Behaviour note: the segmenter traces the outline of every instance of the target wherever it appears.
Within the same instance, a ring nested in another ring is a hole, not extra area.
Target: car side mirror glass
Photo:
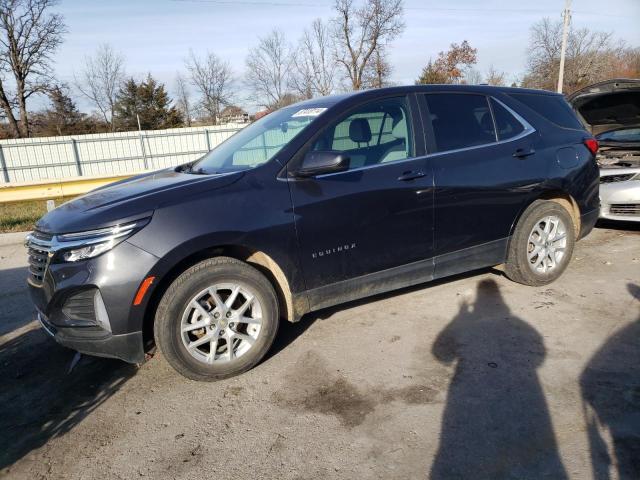
[[[304,178],[312,177],[322,174],[340,172],[348,169],[350,160],[348,156],[339,151],[308,151],[304,157],[301,166],[295,171],[294,176]]]

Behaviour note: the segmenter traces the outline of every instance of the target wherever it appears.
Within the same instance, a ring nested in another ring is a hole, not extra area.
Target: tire
[[[509,244],[505,266],[505,273],[508,278],[515,282],[531,286],[540,286],[548,284],[560,277],[568,265],[572,256],[575,240],[575,227],[570,213],[558,202],[544,200],[537,200],[530,205],[521,216]],[[562,222],[556,224],[556,235],[553,235],[554,221],[544,222],[551,217]],[[560,224],[564,226],[564,239],[560,233]],[[548,222],[551,232],[544,233]],[[549,269],[552,260],[552,256],[555,261],[555,265]],[[541,236],[536,232],[542,232],[548,237]],[[539,229],[534,232],[535,226]]]
[[[154,334],[159,349],[173,368],[187,378],[200,381],[213,381],[241,374],[255,366],[265,355],[275,339],[279,322],[279,312],[276,294],[272,285],[259,271],[244,262],[228,257],[216,257],[199,262],[184,272],[172,283],[163,296],[156,311]],[[245,312],[240,312],[247,302],[249,306]],[[194,329],[194,325],[204,324],[203,328]]]

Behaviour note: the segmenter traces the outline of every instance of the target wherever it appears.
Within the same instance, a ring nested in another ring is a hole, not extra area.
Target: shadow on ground
[[[0,337],[26,325],[32,321],[31,308],[24,308],[29,305],[29,301],[26,280],[28,274],[26,267],[16,267],[18,268],[2,269],[0,276]]]
[[[440,443],[429,477],[433,479],[468,478],[481,479],[534,479],[545,478],[562,479],[567,477],[558,452],[556,440],[546,402],[536,371],[545,359],[546,351],[542,336],[529,324],[514,314],[505,303],[497,284],[492,278],[479,282],[474,304],[463,302],[458,313],[437,337],[432,346],[432,353],[437,360],[445,364],[455,364],[455,372],[450,382],[441,426]]]
[[[613,478],[628,479],[640,479],[640,315],[637,320],[619,330],[609,338],[590,360],[580,379],[580,384],[584,401],[584,412],[589,440],[594,478],[598,480]],[[628,291],[634,299],[635,308],[640,310],[636,301],[640,301],[640,286],[628,283]],[[607,436],[611,439],[613,446],[612,450],[607,447]],[[612,473],[615,469],[618,474],[616,478]]]
[[[136,371],[136,367],[122,362],[83,356],[71,373],[67,373],[75,353],[58,345],[40,329],[33,329],[20,334],[0,345],[0,472],[7,473],[15,462],[32,451],[46,444],[50,439],[63,435],[71,430],[120,388]]]
[[[614,230],[619,231],[640,232],[640,222],[622,221],[616,221],[603,219],[599,219],[596,225],[596,228]]]

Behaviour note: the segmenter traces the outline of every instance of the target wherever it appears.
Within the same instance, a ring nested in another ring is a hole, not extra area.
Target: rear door
[[[350,156],[350,167],[347,171],[321,175],[308,179],[295,179],[288,175],[294,209],[304,277],[309,290],[419,261],[429,260],[418,265],[423,270],[415,275],[428,281],[432,275],[433,205],[432,175],[424,155],[424,136],[415,96],[399,96],[370,101],[345,113],[340,119],[327,126],[313,139],[309,149],[338,151]],[[356,289],[364,283],[352,282],[334,293],[342,299],[353,297],[344,289]],[[312,307],[320,307],[323,301],[311,299]]]
[[[434,173],[435,197],[435,236],[434,247],[436,277],[503,262],[511,226],[521,210],[545,177],[546,167],[535,154],[536,131],[518,114],[496,99],[482,94],[446,92],[421,95],[421,104],[428,122],[429,163]]]

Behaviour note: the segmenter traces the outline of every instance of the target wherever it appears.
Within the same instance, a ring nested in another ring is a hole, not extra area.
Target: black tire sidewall
[[[215,380],[239,374],[255,366],[264,356],[271,346],[276,334],[279,321],[277,298],[272,286],[262,274],[252,267],[239,261],[227,261],[219,256],[218,261],[208,260],[195,265],[178,277],[165,294],[158,309],[156,320],[156,341],[170,364],[183,375],[189,378],[199,380]],[[257,340],[246,353],[230,362],[210,365],[204,364],[189,354],[181,339],[180,324],[183,313],[189,303],[197,293],[217,283],[235,283],[245,284],[253,291],[262,308],[262,318],[261,329]]]

